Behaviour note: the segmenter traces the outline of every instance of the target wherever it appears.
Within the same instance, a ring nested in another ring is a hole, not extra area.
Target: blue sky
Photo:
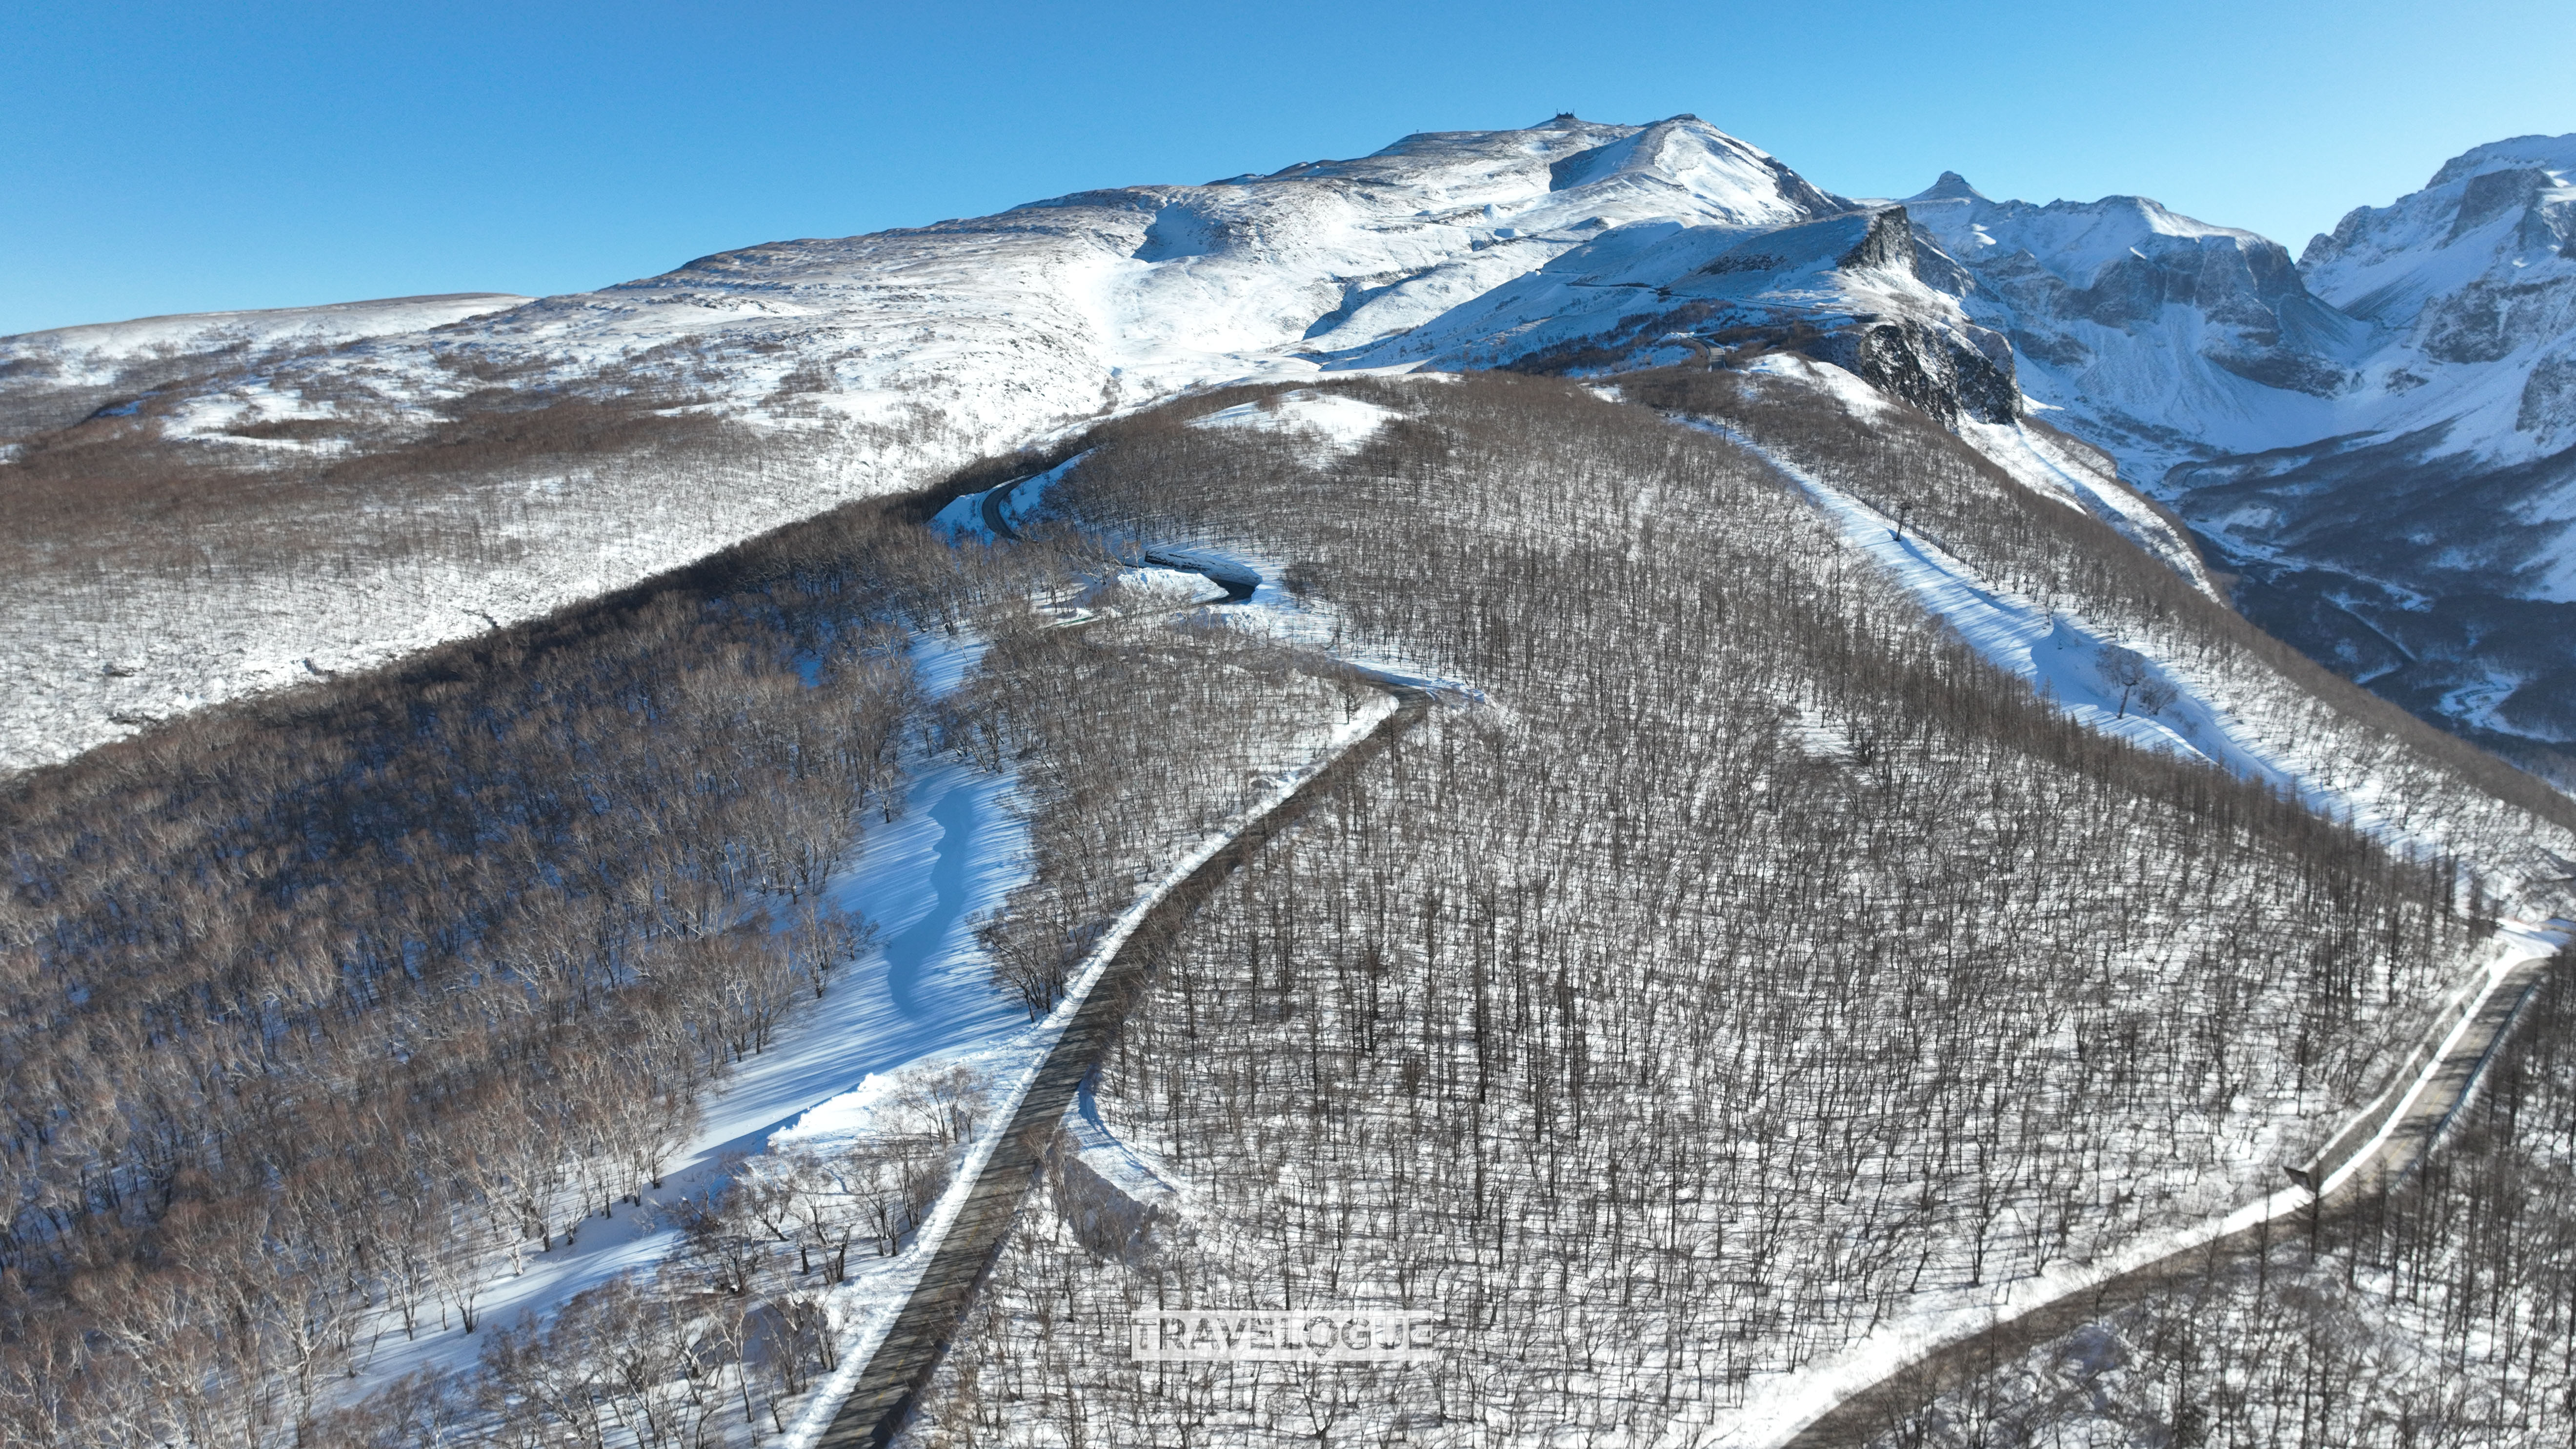
[[[1905,194],[1956,168],[1991,195],[2045,199],[2137,191],[2209,221],[2256,228],[2296,248],[2354,204],[2392,200],[2467,145],[2514,134],[2576,131],[2576,4],[2544,3],[2022,5],[1570,4],[935,4],[198,4],[20,3],[0,16],[0,333],[139,315],[464,290],[567,292],[649,274],[728,246],[928,222],[1097,185],[1193,181],[1374,150],[1408,131],[1531,125],[1560,110],[1622,122],[1692,111],[1847,195]]]

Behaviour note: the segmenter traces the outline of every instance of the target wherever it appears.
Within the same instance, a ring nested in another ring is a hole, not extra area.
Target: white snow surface
[[[410,403],[454,396],[469,385],[436,365],[450,355],[522,370],[528,380],[577,381],[613,363],[683,372],[729,413],[803,426],[816,410],[873,420],[916,406],[937,409],[985,445],[1013,445],[1047,427],[1216,381],[1315,374],[1337,353],[1382,340],[1619,226],[1770,228],[1848,209],[1755,149],[1692,117],[1622,127],[1562,118],[1522,131],[1419,133],[1360,160],[1318,162],[1196,186],[1144,186],[1080,193],[982,218],[851,238],[780,242],[712,255],[660,276],[527,304],[464,328],[389,338],[238,381],[247,388],[290,387],[316,372],[345,372]]]
[[[705,257],[665,274],[569,296],[431,298],[159,319],[0,338],[0,355],[96,382],[124,358],[244,340],[239,370],[155,405],[165,431],[237,458],[328,448],[328,441],[237,435],[245,420],[418,417],[485,387],[616,390],[649,385],[760,430],[812,439],[811,462],[682,519],[619,504],[615,541],[589,525],[530,527],[524,563],[468,564],[393,588],[223,575],[84,632],[0,638],[0,767],[58,759],[167,715],[327,671],[361,667],[620,585],[854,495],[918,486],[963,457],[1026,445],[1100,415],[1223,382],[1490,364],[1616,337],[1612,368],[1692,357],[1691,326],[1876,317],[2011,334],[2023,390],[2109,452],[2128,481],[2153,490],[2175,463],[2350,438],[2410,436],[2501,466],[2576,442],[2576,138],[2520,138],[2473,150],[2395,206],[2357,211],[2296,268],[2273,243],[2129,196],[2045,205],[1988,201],[1955,175],[1903,203],[1928,254],[1915,265],[1850,261],[1884,204],[1830,196],[1756,148],[1686,115],[1640,127],[1558,118],[1523,130],[1417,133],[1369,156],[1217,181],[1081,192],[985,217],[850,238],[775,242]],[[1969,421],[1961,433],[2030,487],[2087,509],[2207,587],[2189,547],[2115,478],[2025,428]],[[1341,452],[1372,431],[1361,402],[1291,394],[1276,414]],[[2576,515],[2576,482],[2528,497],[2494,525],[2561,537]],[[2576,599],[2576,551],[2554,543],[2511,587]],[[2531,391],[2563,373],[2564,405]],[[1234,409],[1207,426],[1254,423]]]
[[[1391,410],[1356,398],[1299,389],[1266,401],[1230,407],[1194,421],[1194,426],[1213,428],[1236,427],[1307,436],[1317,440],[1328,457],[1349,453],[1365,445],[1394,414]]]
[[[369,300],[304,307],[164,315],[109,323],[77,325],[0,337],[0,367],[14,363],[44,370],[60,384],[110,384],[124,365],[141,360],[187,356],[237,348],[255,356],[283,348],[327,348],[369,338],[426,331],[506,311],[533,299],[507,293],[468,293]]]

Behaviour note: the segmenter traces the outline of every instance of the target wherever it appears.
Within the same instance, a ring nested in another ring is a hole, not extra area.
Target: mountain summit
[[[678,405],[782,438],[847,436],[833,480],[714,525],[720,535],[775,523],[822,499],[903,486],[973,454],[1010,449],[1083,419],[1217,383],[1358,371],[1497,367],[1602,373],[1691,359],[1736,366],[1781,348],[1843,371],[1972,439],[2030,486],[2106,520],[2190,577],[2203,578],[2195,550],[2132,487],[2174,506],[2233,574],[2255,616],[2417,709],[2536,759],[2576,736],[2576,659],[2523,624],[2576,602],[2576,551],[2565,537],[2576,396],[2576,138],[2521,137],[2470,150],[2393,206],[2357,209],[2295,262],[2277,243],[2130,196],[2042,204],[1986,198],[1955,171],[1901,202],[1839,197],[1753,145],[1688,114],[1637,126],[1560,116],[1521,130],[1415,133],[1370,155],[1191,185],[1081,191],[988,216],[855,237],[776,242],[707,256],[661,275],[564,297],[432,299],[430,311],[378,303],[327,321],[253,315],[0,338],[0,422],[26,437],[95,417],[137,416],[189,466],[264,467],[415,444],[506,391],[621,407]],[[100,678],[190,677],[142,715],[369,658],[365,648],[246,650],[238,672],[206,679],[190,645],[145,632],[107,652],[172,659],[122,677],[41,665],[56,712],[0,722],[10,759],[114,733]],[[2024,441],[2031,409],[2107,452],[2123,476],[2073,479]],[[667,566],[709,541],[696,533],[645,548],[632,566]],[[563,601],[542,583],[503,612]]]

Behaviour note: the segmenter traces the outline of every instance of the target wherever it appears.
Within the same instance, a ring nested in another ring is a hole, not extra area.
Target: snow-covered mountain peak
[[[2479,145],[2446,162],[2427,184],[2427,189],[2464,181],[2494,170],[2534,167],[2565,173],[2576,170],[2576,134],[2556,136],[2528,135]]]
[[[1692,199],[1692,210],[1703,222],[1744,226],[1790,224],[1850,210],[1854,203],[1816,188],[1767,153],[1690,115],[1659,121],[1551,166],[1551,191],[1567,191],[1632,184],[1678,188]]]
[[[1987,202],[1987,198],[1957,172],[1944,170],[1932,186],[1905,200],[1910,204],[1950,201]]]
[[[2395,329],[2417,328],[2437,350],[2449,350],[2429,333],[2457,328],[2437,304],[2481,280],[2506,289],[2525,289],[2547,278],[2563,276],[2576,253],[2576,134],[2554,137],[2529,136],[2479,146],[2445,163],[2426,186],[2383,207],[2360,206],[2342,218],[2333,232],[2312,238],[2299,262],[2309,289],[2347,311]],[[2470,310],[2491,311],[2481,296]]]
[[[2211,250],[2252,255],[2278,253],[2277,264],[2249,263],[2265,271],[2287,271],[2288,256],[2275,244],[2253,232],[2203,223],[2142,196],[2116,195],[2089,202],[2052,201],[2043,207],[2020,201],[1990,202],[1963,184],[1953,195],[1908,201],[1921,221],[1943,235],[1969,225],[1985,232],[1993,245],[2025,251],[2050,271],[2075,286],[2092,286],[2107,268],[2182,250]]]

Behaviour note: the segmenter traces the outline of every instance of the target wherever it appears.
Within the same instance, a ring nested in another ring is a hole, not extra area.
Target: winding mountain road
[[[1035,1182],[1046,1151],[1085,1077],[1097,1065],[1147,983],[1149,963],[1223,880],[1390,746],[1427,713],[1435,695],[1413,683],[1363,670],[1360,675],[1395,697],[1397,709],[1254,819],[1162,896],[1106,964],[1027,1087],[992,1153],[964,1188],[964,1199],[916,1284],[815,1444],[815,1449],[856,1449],[887,1444],[898,1431],[939,1363]],[[1153,548],[1143,558],[1158,566],[1201,572],[1237,603],[1249,599],[1260,581],[1237,564]],[[981,514],[997,538],[1016,539],[1001,503],[1016,481],[987,492]]]
[[[2521,959],[2456,992],[2420,1047],[2382,1096],[2364,1107],[2307,1164],[2286,1170],[2298,1185],[2285,1204],[2245,1226],[2202,1240],[2075,1292],[2044,1301],[1889,1370],[1784,1440],[1787,1449],[1853,1449],[1900,1430],[1906,1418],[1940,1395],[2019,1360],[2040,1344],[2211,1271],[2218,1263],[2252,1253],[2341,1216],[2424,1160],[2504,1043],[2520,1008],[2557,957],[2546,952]]]

